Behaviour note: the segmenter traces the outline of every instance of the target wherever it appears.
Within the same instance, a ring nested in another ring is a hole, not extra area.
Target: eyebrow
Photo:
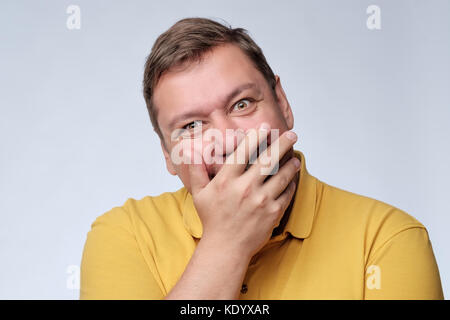
[[[250,89],[256,88],[257,90],[257,85],[254,83],[246,83],[237,87],[227,95],[224,99],[224,105],[228,105],[231,100],[233,99],[245,90]],[[183,113],[176,116],[170,121],[169,126],[172,129],[177,123],[189,118],[198,116],[202,116],[206,115],[202,113],[197,111],[188,111],[190,112]]]

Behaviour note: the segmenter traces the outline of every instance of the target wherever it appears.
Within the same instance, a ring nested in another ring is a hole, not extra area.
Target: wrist
[[[234,263],[236,267],[241,265],[247,268],[250,261],[252,257],[250,251],[243,247],[223,239],[220,239],[214,236],[204,234],[199,242],[197,248],[209,255],[213,258],[220,260],[226,260],[227,262]]]

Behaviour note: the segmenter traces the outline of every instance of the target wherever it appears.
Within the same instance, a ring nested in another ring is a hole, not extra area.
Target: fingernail
[[[296,168],[300,168],[300,162],[298,158],[294,158],[293,162]]]
[[[288,131],[286,134],[286,137],[291,140],[294,141],[297,139],[297,135],[293,132],[292,131]]]

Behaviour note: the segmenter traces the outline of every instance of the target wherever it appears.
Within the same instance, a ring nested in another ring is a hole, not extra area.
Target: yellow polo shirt
[[[295,150],[296,155],[301,161],[300,182],[289,219],[282,233],[272,238],[259,253],[254,256],[248,268],[239,299],[443,299],[443,295],[439,273],[427,231],[421,223],[406,213],[388,204],[328,185],[307,173],[304,154]],[[202,226],[190,195],[184,187],[175,192],[166,192],[158,196],[147,196],[139,200],[129,198],[123,206],[114,208],[95,219],[87,236],[82,257],[80,299],[163,299],[178,281],[190,259],[202,234]]]

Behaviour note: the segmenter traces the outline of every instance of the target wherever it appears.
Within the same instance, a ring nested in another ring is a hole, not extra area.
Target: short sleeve
[[[433,252],[431,243],[428,236],[427,230],[423,227],[408,227],[394,234],[377,248],[369,258],[366,267],[365,299],[399,299],[397,300],[409,299],[414,300],[443,299],[443,294],[438,267]]]
[[[162,299],[163,295],[154,277],[146,264],[131,228],[130,220],[123,208],[117,207],[96,219],[87,235],[82,257],[80,275],[80,300],[97,299],[154,299]]]

